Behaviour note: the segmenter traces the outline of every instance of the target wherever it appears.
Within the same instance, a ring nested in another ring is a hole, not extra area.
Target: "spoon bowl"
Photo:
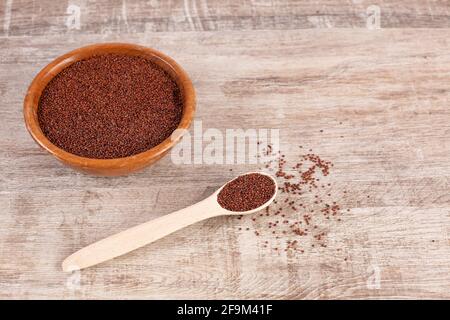
[[[245,215],[254,213],[264,209],[270,205],[276,197],[278,189],[278,187],[277,182],[275,178],[269,174],[262,172],[248,172],[246,173],[241,175],[229,181],[218,189],[210,198],[213,197],[215,198],[215,201],[221,210],[225,210],[224,211],[223,215]],[[254,209],[245,211],[233,211],[223,208],[218,202],[218,195],[227,184],[241,176],[249,175],[250,174],[257,174],[266,176],[270,178],[274,184],[275,188],[274,194],[272,196],[269,200],[260,206]]]
[[[63,271],[69,272],[89,267],[125,254],[162,238],[172,233],[190,225],[209,218],[226,215],[244,215],[254,213],[263,209],[270,205],[276,197],[278,187],[276,181],[271,175],[261,172],[249,172],[240,176],[251,174],[260,174],[268,177],[274,182],[274,194],[270,199],[260,206],[254,209],[246,211],[231,211],[224,208],[218,203],[218,195],[227,184],[235,179],[228,182],[207,198],[191,206],[152,220],[116,234],[94,243],[78,251],[71,255],[63,261],[62,266]]]

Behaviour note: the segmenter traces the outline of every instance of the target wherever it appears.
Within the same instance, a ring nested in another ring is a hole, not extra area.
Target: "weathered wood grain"
[[[200,31],[199,22],[194,19],[195,32],[171,32],[187,28],[172,24],[144,29],[137,33],[120,31],[101,32],[94,20],[83,29],[66,32],[58,4],[46,13],[31,8],[42,2],[13,1],[9,37],[3,35],[0,48],[0,298],[274,298],[279,299],[450,298],[450,82],[449,29],[350,29],[260,30],[254,25],[235,31],[216,22],[216,31]],[[197,119],[202,120],[204,128],[280,128],[282,148],[288,158],[298,155],[294,147],[301,144],[335,163],[329,178],[338,201],[347,209],[341,222],[329,222],[328,248],[310,248],[303,254],[278,252],[262,246],[267,239],[275,246],[285,241],[265,235],[258,237],[244,228],[255,224],[251,219],[217,218],[195,225],[123,257],[74,275],[62,274],[60,264],[65,257],[87,244],[118,231],[196,202],[235,175],[255,168],[251,165],[173,165],[169,156],[142,173],[120,178],[99,178],[78,174],[62,166],[36,146],[25,129],[22,117],[22,103],[28,84],[41,67],[60,54],[86,44],[105,41],[128,41],[154,47],[174,57],[193,78],[198,98]],[[227,10],[239,10],[229,2],[216,2],[216,15],[225,17]],[[370,280],[377,269],[380,273],[380,288],[372,287]],[[34,11],[34,28],[27,18],[15,21],[18,10],[26,17]],[[273,14],[270,7],[261,6],[258,15]],[[425,1],[411,3],[417,8],[426,8]],[[444,6],[446,2],[429,2],[431,7]],[[6,5],[2,2],[0,12],[2,17]],[[136,10],[130,1],[128,12]],[[136,23],[128,18],[130,29]],[[291,29],[288,23],[281,29]],[[85,2],[92,13],[91,3]]]
[[[67,24],[70,16],[75,14],[73,7],[80,11],[80,26],[70,31],[75,34],[104,34],[149,32],[186,31],[270,30],[286,30],[312,28],[366,28],[368,18],[379,8],[380,12],[380,24],[382,28],[450,28],[450,0],[380,1],[360,0],[304,1],[248,0],[241,1],[205,0],[138,1],[124,0],[102,0],[98,1],[78,0],[63,1],[5,0],[0,3],[0,24],[3,28],[3,35],[16,36],[56,35],[67,31]],[[6,30],[4,23],[6,8],[9,1],[12,14]]]

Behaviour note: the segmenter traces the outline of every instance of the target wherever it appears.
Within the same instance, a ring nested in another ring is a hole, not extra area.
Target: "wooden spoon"
[[[258,172],[271,178],[275,185],[275,192],[271,199],[259,207],[248,211],[229,211],[220,206],[217,198],[219,193],[225,185],[220,188],[213,194],[209,197],[191,206],[136,226],[116,234],[94,243],[76,252],[65,259],[62,264],[63,270],[67,272],[78,270],[89,267],[125,254],[164,237],[174,232],[190,225],[209,218],[224,215],[241,215],[250,214],[263,209],[272,203],[276,195],[278,187],[275,179],[266,173]],[[246,174],[255,173],[256,172],[250,172]]]

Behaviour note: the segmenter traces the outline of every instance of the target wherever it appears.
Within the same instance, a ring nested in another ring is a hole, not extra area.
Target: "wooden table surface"
[[[249,0],[240,1],[202,0],[169,1],[1,0],[0,9],[0,298],[98,299],[161,298],[266,298],[281,299],[450,298],[450,1],[369,1],[363,0],[299,1]],[[141,173],[119,178],[100,178],[79,174],[63,166],[37,146],[26,131],[23,121],[22,104],[28,85],[39,70],[58,55],[86,44],[109,41],[132,42],[156,48],[175,58],[192,77],[198,96],[197,120],[201,120],[204,128],[279,128],[281,149],[289,159],[298,155],[295,146],[302,145],[334,163],[328,179],[343,210],[342,221],[328,222],[328,247],[311,247],[308,238],[298,238],[305,250],[303,254],[273,250],[284,242],[265,233],[258,237],[245,228],[255,228],[252,219],[216,218],[194,225],[127,255],[79,273],[67,274],[61,271],[60,264],[65,257],[82,247],[105,236],[194,203],[235,175],[256,168],[250,165],[174,165],[169,155]]]

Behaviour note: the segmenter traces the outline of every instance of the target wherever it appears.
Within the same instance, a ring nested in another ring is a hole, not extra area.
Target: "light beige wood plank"
[[[106,35],[120,33],[131,34],[144,32],[191,31],[267,30],[284,30],[318,28],[366,28],[368,19],[380,10],[380,27],[385,28],[450,28],[450,4],[449,0],[427,1],[418,0],[412,1],[385,0],[381,1],[362,0],[302,1],[259,0],[230,1],[216,0],[173,0],[169,1],[109,0],[92,1],[86,0],[57,1],[47,0],[42,1],[32,0],[5,0],[0,3],[0,26],[4,26],[6,2],[11,2],[11,13],[9,27],[0,34],[4,36],[43,35],[55,35],[68,32],[70,34],[102,34]],[[79,9],[80,27],[75,28],[71,17],[75,16]]]
[[[121,35],[80,34],[72,36],[51,34],[41,37],[11,37],[0,43],[0,209],[0,297],[47,298],[429,298],[449,298],[450,286],[450,112],[448,108],[450,92],[450,58],[448,54],[449,30],[322,30],[199,32],[162,32]],[[81,287],[69,285],[75,279],[61,272],[60,263],[70,253],[100,238],[199,201],[233,176],[255,166],[172,165],[169,156],[142,173],[114,179],[85,176],[64,168],[38,148],[25,130],[21,112],[23,96],[29,83],[38,70],[56,56],[79,46],[100,41],[128,41],[155,47],[174,57],[193,78],[198,94],[198,119],[202,119],[204,128],[280,128],[283,149],[289,159],[298,153],[292,146],[303,145],[335,163],[328,180],[333,186],[333,195],[346,210],[342,222],[332,221],[325,225],[329,230],[328,248],[309,248],[309,239],[300,240],[306,249],[304,254],[277,253],[262,245],[268,239],[273,247],[283,244],[266,233],[258,238],[244,227],[254,228],[252,219],[217,218],[195,225],[121,258],[81,272]],[[380,269],[380,289],[372,289],[366,285],[375,267]]]

